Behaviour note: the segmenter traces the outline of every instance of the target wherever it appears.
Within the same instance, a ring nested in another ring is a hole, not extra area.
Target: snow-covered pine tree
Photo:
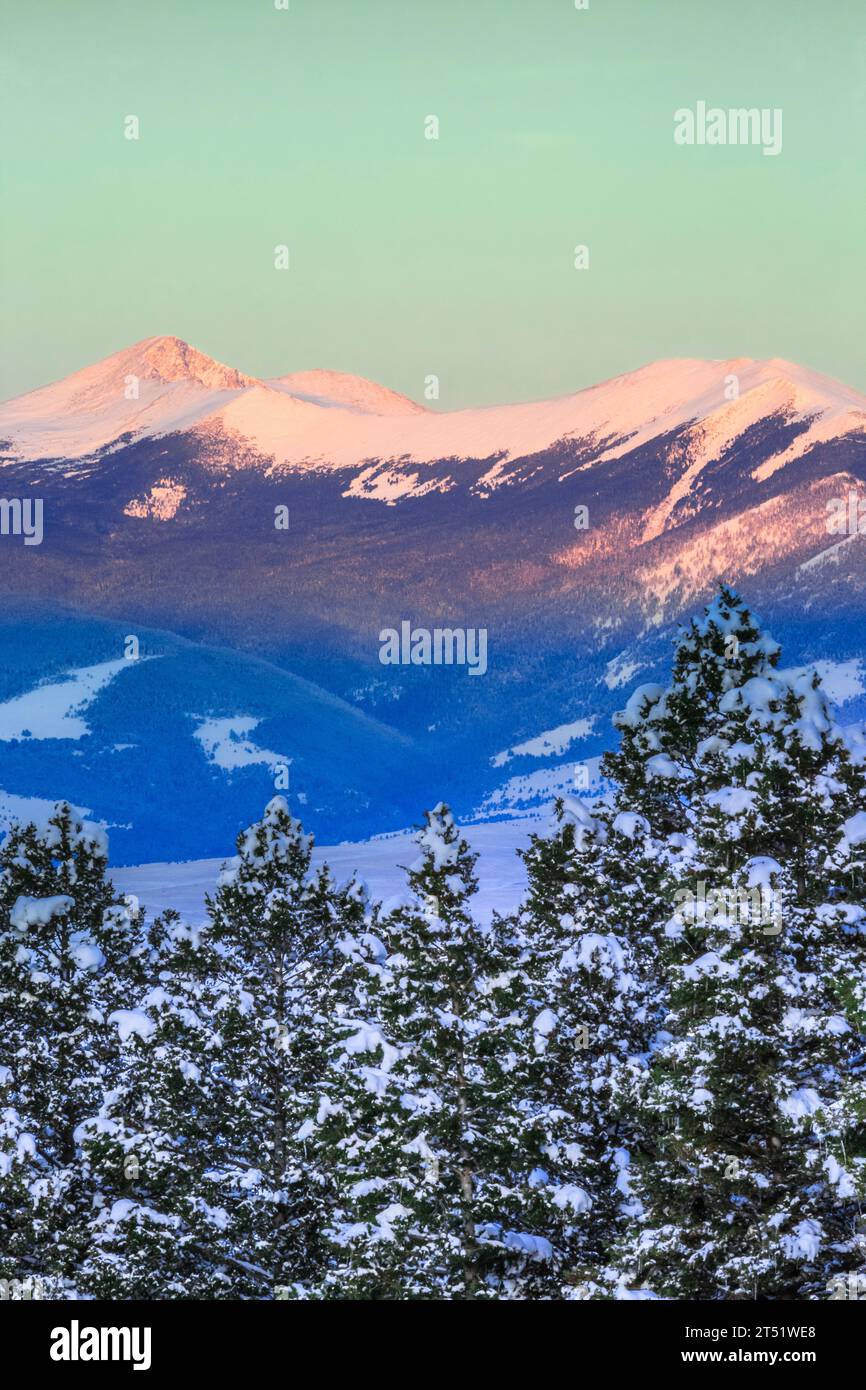
[[[88,1251],[80,1272],[80,1285],[88,1294],[107,1299],[220,1298],[233,1290],[231,1255],[224,1238],[226,1212],[214,1198],[213,1171],[224,1149],[223,1128],[235,1094],[225,1075],[221,1032],[220,956],[170,910],[150,928],[150,983],[110,1017],[117,1031],[120,1068],[95,1115],[79,1127],[79,1137],[97,1195]]]
[[[475,857],[442,803],[427,813],[417,837],[419,856],[408,871],[410,899],[381,922],[388,955],[368,971],[370,984],[361,1006],[367,1017],[349,1020],[334,1055],[334,1074],[341,1078],[339,1103],[322,1109],[316,1118],[315,1143],[338,1174],[340,1205],[331,1229],[332,1262],[319,1293],[330,1298],[416,1299],[525,1297],[554,1286],[555,1252],[543,1233],[548,1217],[537,1187],[545,1181],[540,1162],[544,1131],[526,1095],[526,1056],[532,1033],[522,949],[509,923],[498,919],[487,929],[473,920],[469,901],[476,889]]]
[[[221,1078],[230,1088],[208,1177],[220,1225],[229,1296],[282,1297],[301,1292],[319,1274],[324,1256],[323,1233],[333,1215],[332,1177],[307,1141],[303,1127],[311,1114],[316,1115],[327,1092],[327,1067],[341,1000],[352,985],[344,983],[343,973],[355,971],[355,928],[363,934],[370,926],[367,900],[355,881],[339,889],[327,868],[311,872],[312,841],[279,795],[269,802],[262,818],[239,836],[237,857],[222,873],[216,895],[208,901],[210,924],[206,936],[221,956],[217,1005]],[[215,1260],[220,1250],[215,1232],[209,1248]]]
[[[849,899],[833,858],[864,801],[864,778],[833,719],[816,674],[770,670],[726,688],[706,689],[705,727],[666,745],[688,751],[664,776],[677,790],[685,833],[673,835],[668,957],[671,979],[670,1008],[639,1107],[645,1131],[665,1136],[638,1181],[649,1214],[633,1238],[633,1267],[658,1293],[679,1298],[821,1297],[837,1275],[860,1265],[855,1229],[866,1155],[866,1088],[862,1074],[863,1034],[851,1004],[850,983],[866,970],[862,907]]]
[[[684,807],[693,780],[701,786],[706,778],[694,767],[701,746],[714,736],[725,715],[719,708],[723,697],[758,676],[771,675],[779,659],[779,646],[765,633],[739,596],[724,584],[717,595],[677,638],[671,679],[667,687],[651,683],[638,686],[613,722],[620,732],[620,747],[602,758],[602,773],[615,784],[615,803],[620,811],[638,811],[648,820],[653,833],[662,836],[688,828]]]
[[[45,826],[12,827],[0,851],[0,1112],[4,1117],[0,1142],[0,1275],[11,1278],[42,1277],[57,1291],[75,1280],[89,1244],[94,1191],[79,1143],[79,1124],[98,1110],[105,1085],[110,1085],[117,1066],[116,1034],[110,1016],[142,982],[146,949],[137,907],[118,895],[107,877],[107,841],[103,829],[80,819],[68,805],[60,802]]]
[[[635,1084],[645,1065],[661,1011],[661,983],[658,977],[660,887],[666,864],[643,816],[598,807],[592,815],[583,803],[570,798],[557,804],[553,835],[535,836],[522,856],[527,868],[528,894],[517,921],[525,945],[535,1012],[535,1065],[530,1070],[528,1091],[544,1134],[544,1181],[538,1193],[548,1200],[548,1237],[561,1255],[568,1297],[606,1296],[614,1293],[618,1276],[608,1257],[628,1215],[636,1213],[629,1178],[631,1159],[646,1143],[633,1124]]]

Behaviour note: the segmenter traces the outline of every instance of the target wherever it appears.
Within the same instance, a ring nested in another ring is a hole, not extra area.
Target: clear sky
[[[173,334],[244,371],[263,376],[323,366],[370,376],[420,399],[428,374],[441,378],[440,408],[560,394],[666,356],[784,356],[866,389],[864,258],[866,254],[866,9],[861,0],[593,0],[584,11],[571,0],[291,0],[288,12],[267,0],[2,0],[0,227],[0,397],[41,385],[148,335]],[[776,158],[753,146],[681,147],[673,143],[674,110],[697,103],[783,109],[783,149]],[[289,246],[290,269],[273,268],[277,244]],[[589,269],[574,269],[576,244],[589,246]],[[123,138],[127,115],[140,119],[140,140]],[[425,140],[425,117],[439,118],[439,140]]]

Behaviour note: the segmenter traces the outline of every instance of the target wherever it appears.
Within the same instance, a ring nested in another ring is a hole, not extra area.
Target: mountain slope
[[[576,762],[592,780],[611,735],[610,717],[636,682],[664,675],[675,623],[700,605],[720,579],[740,585],[797,666],[814,659],[859,672],[866,591],[865,537],[833,532],[830,514],[866,499],[866,398],[826,378],[783,361],[661,362],[559,400],[449,413],[431,412],[363,379],[319,372],[261,381],[239,376],[175,340],[149,340],[59,384],[0,408],[0,435],[13,439],[3,458],[3,494],[44,500],[44,541],[37,547],[3,535],[0,590],[11,637],[0,652],[27,669],[4,694],[10,739],[0,739],[0,786],[9,798],[67,796],[107,820],[124,822],[124,856],[164,859],[224,852],[226,819],[255,811],[276,756],[290,757],[299,814],[328,839],[397,830],[444,795],[462,815],[514,816],[574,787]],[[32,699],[56,700],[120,652],[88,637],[61,659],[57,634],[79,623],[91,632],[161,632],[160,659],[114,677],[87,709],[66,713],[89,727],[84,741],[34,737]],[[460,666],[382,665],[381,632],[408,620],[415,626],[484,629],[489,667],[481,680]],[[127,727],[102,716],[126,698],[134,705]],[[125,375],[139,376],[138,402],[117,394]],[[844,711],[851,722],[861,716],[859,686]]]
[[[187,859],[211,852],[219,836],[228,852],[239,829],[256,816],[277,787],[324,833],[339,839],[347,819],[370,832],[383,822],[406,825],[415,810],[402,776],[407,760],[418,760],[412,740],[338,697],[267,662],[139,627],[140,654],[134,661],[123,657],[128,631],[115,625],[45,612],[17,622],[0,621],[0,827],[20,811],[17,802],[23,795],[44,804],[65,797],[110,824],[113,860],[124,864],[148,859],[157,845],[170,858]]]

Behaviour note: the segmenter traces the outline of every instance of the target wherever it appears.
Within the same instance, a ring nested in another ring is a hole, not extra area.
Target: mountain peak
[[[237,390],[257,384],[257,380],[204,354],[182,339],[172,336],[159,336],[140,341],[127,351],[130,356],[134,354],[140,357],[142,369],[140,375],[161,380],[167,383],[182,381],[193,381],[208,389],[225,390]]]
[[[191,425],[196,419],[259,382],[209,357],[177,337],[161,336],[144,339],[60,380],[15,399],[0,406],[0,431],[28,457],[79,457],[104,447],[122,436],[146,432],[157,433]]]
[[[348,409],[363,414],[390,416],[427,414],[425,407],[398,392],[363,377],[323,368],[293,373],[270,380],[267,385],[315,405]]]

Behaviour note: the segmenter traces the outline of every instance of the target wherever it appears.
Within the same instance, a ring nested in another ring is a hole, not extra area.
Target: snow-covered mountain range
[[[384,498],[424,495],[429,479],[406,477],[407,466],[450,460],[496,460],[472,489],[480,495],[513,479],[513,462],[571,440],[593,445],[591,466],[613,459],[686,426],[691,446],[691,479],[761,419],[780,414],[803,425],[796,440],[774,457],[760,476],[764,478],[822,442],[866,429],[866,397],[829,378],[780,359],[711,361],[686,359],[658,362],[577,393],[552,400],[455,411],[431,410],[377,383],[343,373],[315,369],[262,381],[211,359],[178,338],[158,337],[142,341],[58,382],[0,406],[0,432],[17,458],[85,458],[123,443],[190,430],[203,434],[219,429],[238,438],[274,467],[358,468],[373,461],[397,468],[405,483],[391,495],[367,486],[357,493]],[[437,490],[459,487],[465,481],[456,465],[450,479],[437,481]],[[650,524],[663,526],[663,515]]]
[[[362,378],[329,371],[296,372],[264,381],[217,362],[177,338],[152,338],[0,407],[2,497],[43,501],[43,544],[25,546],[12,525],[0,538],[4,611],[0,632],[0,784],[8,807],[65,794],[118,827],[113,841],[127,861],[220,854],[230,830],[261,809],[279,761],[290,767],[290,789],[313,828],[332,840],[399,828],[432,799],[448,796],[461,814],[520,815],[574,784],[577,761],[591,780],[611,736],[610,717],[636,683],[665,668],[673,625],[702,602],[720,578],[739,585],[784,645],[787,664],[822,660],[852,720],[860,716],[866,550],[856,519],[866,492],[866,397],[826,377],[782,360],[664,361],[556,400],[446,412],[431,408]],[[381,665],[379,633],[408,619],[417,626],[486,629],[489,655],[485,678],[470,680],[465,667]],[[131,634],[151,661],[115,670]]]

